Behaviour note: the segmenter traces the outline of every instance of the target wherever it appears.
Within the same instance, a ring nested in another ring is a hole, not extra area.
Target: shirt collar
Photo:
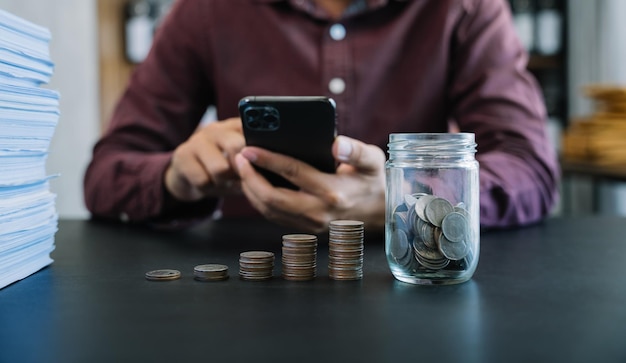
[[[409,0],[367,0],[367,1],[370,6],[374,5],[378,5],[378,6],[387,4],[389,2],[394,1],[401,2],[405,2]],[[291,0],[252,0],[253,2],[262,3],[287,2]],[[303,1],[309,1],[307,0],[300,0]]]
[[[353,3],[348,8],[343,16],[350,16],[384,7],[392,2],[405,2],[410,0],[353,0]],[[317,17],[323,18],[325,17],[316,7],[313,3],[313,0],[252,0],[253,2],[266,4],[286,2],[291,4],[294,8],[302,10]]]

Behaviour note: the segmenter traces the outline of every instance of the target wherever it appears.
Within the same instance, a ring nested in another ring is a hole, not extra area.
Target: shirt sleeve
[[[528,57],[517,37],[511,19],[510,12],[504,0],[477,0],[464,2],[465,13],[457,26],[453,45],[452,62],[454,66],[449,93],[450,102],[454,110],[454,118],[462,131],[470,131],[475,133],[477,144],[477,159],[480,164],[480,189],[481,223],[484,227],[505,227],[529,224],[538,221],[549,214],[558,197],[558,184],[559,174],[557,156],[547,135],[546,120],[547,116],[540,89],[536,81],[526,68]]]
[[[218,204],[218,200],[205,200],[194,203],[178,203],[168,196],[164,184],[164,173],[170,161],[173,150],[195,131],[207,107],[212,101],[212,82],[207,71],[210,67],[206,39],[207,24],[200,18],[204,1],[184,0],[177,1],[157,32],[149,55],[135,70],[127,88],[117,106],[107,131],[94,147],[92,160],[87,169],[84,180],[84,196],[87,207],[94,217],[121,218],[130,221],[184,224],[183,219],[192,220],[210,215]]]

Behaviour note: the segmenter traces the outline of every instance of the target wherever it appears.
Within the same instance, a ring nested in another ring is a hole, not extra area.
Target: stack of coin
[[[264,280],[271,279],[273,275],[274,261],[274,253],[263,251],[250,251],[246,252],[241,252],[239,261],[240,267],[239,274],[242,280]]]
[[[404,196],[404,202],[398,205],[393,212],[392,239],[389,248],[389,253],[399,265],[410,268],[416,260],[425,269],[439,270],[447,267],[450,261],[458,261],[464,259],[471,251],[472,238],[470,218],[470,214],[464,207],[463,202],[454,206],[446,199],[423,193],[416,193]]]
[[[180,271],[173,269],[161,269],[157,270],[149,271],[145,273],[145,279],[152,281],[169,281],[179,279],[181,275]]]
[[[305,281],[315,279],[316,271],[316,262],[317,238],[315,235],[303,234],[289,234],[282,237],[282,275],[284,279],[294,281]]]
[[[348,220],[336,220],[330,222],[329,231],[329,278],[336,280],[357,280],[363,278],[364,230],[364,224],[362,221]]]
[[[222,281],[228,279],[228,266],[219,264],[204,264],[202,265],[198,265],[194,267],[194,279],[200,281]]]

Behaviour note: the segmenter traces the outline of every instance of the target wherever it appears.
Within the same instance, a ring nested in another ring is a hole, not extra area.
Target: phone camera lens
[[[253,129],[257,129],[262,126],[258,119],[252,119],[248,121],[248,123],[249,127]]]
[[[279,122],[278,118],[275,116],[270,114],[268,115],[264,115],[263,120],[264,125],[267,130],[275,130],[278,128]]]
[[[250,108],[245,111],[246,118],[254,119],[260,116],[259,110],[252,108]]]
[[[278,110],[272,106],[264,105],[262,106],[251,106],[243,111],[243,121],[246,127],[249,129],[261,131],[275,131],[279,129],[280,125],[280,116]]]
[[[278,129],[280,124],[280,120],[278,110],[273,107],[266,107],[265,111],[262,116],[264,128],[268,131],[274,131]]]

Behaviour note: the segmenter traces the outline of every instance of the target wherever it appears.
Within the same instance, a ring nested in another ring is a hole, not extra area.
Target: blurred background
[[[540,82],[550,117],[548,127],[553,142],[562,161],[563,177],[561,188],[562,198],[552,215],[575,214],[609,214],[626,215],[626,126],[626,85],[626,22],[622,19],[626,11],[626,0],[508,0],[519,36],[530,54],[528,68]],[[150,47],[154,30],[170,8],[173,0],[0,0],[0,8],[47,28],[52,32],[51,55],[56,65],[52,81],[47,87],[58,90],[61,94],[61,118],[51,145],[47,165],[48,173],[61,173],[60,177],[52,181],[52,190],[59,195],[56,206],[61,218],[89,218],[82,197],[82,178],[94,144],[105,126],[134,66],[142,61]]]

